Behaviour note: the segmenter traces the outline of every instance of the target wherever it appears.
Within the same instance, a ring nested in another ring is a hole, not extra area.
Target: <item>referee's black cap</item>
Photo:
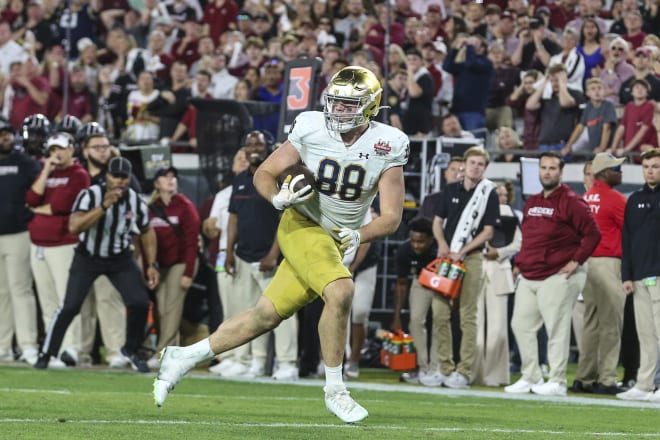
[[[130,177],[132,170],[132,166],[129,160],[123,157],[114,157],[109,161],[107,172],[114,176]]]

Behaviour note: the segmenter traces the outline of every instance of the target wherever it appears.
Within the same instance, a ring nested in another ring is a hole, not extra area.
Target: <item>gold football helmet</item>
[[[357,66],[349,66],[342,69],[333,76],[323,95],[325,103],[324,111],[327,129],[344,134],[354,128],[368,123],[378,113],[382,90],[379,80],[374,73],[365,68]],[[341,104],[342,111],[337,111],[335,107],[337,103]]]

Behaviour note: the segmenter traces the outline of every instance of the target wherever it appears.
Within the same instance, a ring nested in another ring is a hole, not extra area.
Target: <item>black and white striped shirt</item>
[[[143,230],[149,225],[148,208],[146,204],[133,189],[128,188],[123,197],[111,207],[105,211],[104,215],[93,225],[87,230],[79,234],[79,246],[84,248],[90,256],[107,257],[118,256],[128,249],[131,243],[131,235]],[[79,193],[71,212],[86,212],[100,206],[103,201],[106,188],[99,185],[93,185]]]

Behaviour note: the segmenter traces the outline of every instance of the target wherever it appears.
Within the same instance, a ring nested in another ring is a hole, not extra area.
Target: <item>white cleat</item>
[[[327,387],[325,387],[325,403],[328,410],[346,423],[356,423],[361,421],[368,417],[368,411],[363,407],[354,401],[345,387],[331,393],[328,392]]]
[[[188,371],[190,371],[197,363],[194,357],[185,352],[183,347],[169,346],[160,351],[160,369],[154,382],[153,391],[154,399],[157,406],[161,407],[169,394]]]

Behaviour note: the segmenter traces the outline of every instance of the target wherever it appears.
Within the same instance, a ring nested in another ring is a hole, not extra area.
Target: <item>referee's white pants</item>
[[[42,318],[46,329],[50,328],[50,323],[58,308],[64,301],[70,269],[74,254],[75,244],[47,247],[41,247],[31,243],[30,248],[30,263],[34,277],[42,313]],[[67,330],[60,352],[71,349],[75,355],[83,351],[81,315],[75,318]],[[86,300],[82,310],[89,310],[89,304]]]
[[[255,306],[259,298],[274,276],[275,270],[264,272],[259,271],[258,263],[250,263],[236,257],[234,281],[232,292],[229,296],[230,309],[239,313]],[[297,314],[281,322],[279,326],[274,329],[275,341],[275,354],[280,362],[296,362],[298,347],[297,340]],[[245,363],[249,358],[250,353],[257,363],[265,363],[268,351],[268,332],[237,349],[238,360]],[[242,352],[239,348],[245,348]]]
[[[26,231],[21,233],[0,235],[0,351],[11,351],[12,339],[15,332],[18,344],[23,351],[27,349],[38,349],[37,342],[37,314],[36,301],[32,287],[33,277],[29,269],[30,257],[30,244],[29,233]]]

